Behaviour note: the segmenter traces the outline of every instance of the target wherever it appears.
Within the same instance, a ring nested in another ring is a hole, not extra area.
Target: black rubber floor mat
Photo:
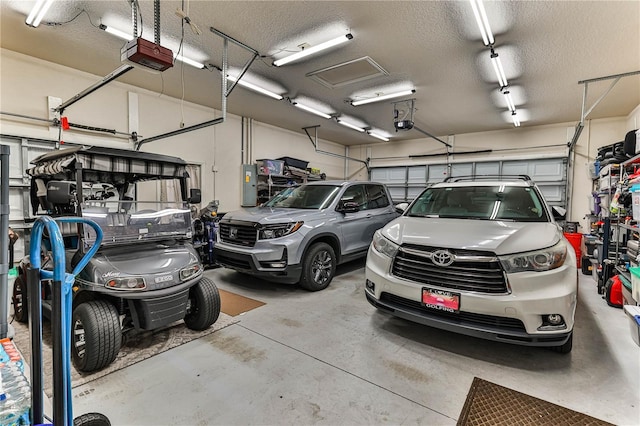
[[[560,425],[575,425],[586,426],[607,425],[611,424],[592,417],[554,404],[475,377],[460,415],[457,425],[473,426],[486,425],[496,426],[503,425],[508,426],[543,425],[555,426]]]

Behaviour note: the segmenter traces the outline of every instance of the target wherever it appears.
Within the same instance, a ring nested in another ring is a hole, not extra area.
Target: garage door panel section
[[[451,176],[522,175],[527,175],[534,180],[547,200],[550,204],[563,206],[567,203],[565,199],[566,183],[566,158],[551,158],[549,159],[510,160],[479,162],[469,162],[446,164],[431,164],[423,166],[389,167],[371,168],[371,180],[385,183],[389,188],[394,203],[412,201],[429,184],[441,182],[447,177],[449,167]]]
[[[40,155],[52,150],[53,145],[41,142],[37,142],[15,137],[4,136],[0,138],[0,144],[9,146],[9,226],[19,235],[19,239],[14,248],[14,261],[18,261],[24,256],[28,249],[29,235],[31,224],[27,219],[32,218],[29,196],[30,192],[30,180],[27,176],[25,171],[30,165],[30,161]]]

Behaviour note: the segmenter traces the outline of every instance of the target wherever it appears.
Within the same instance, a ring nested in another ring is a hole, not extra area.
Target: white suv
[[[476,179],[456,178],[427,187],[406,209],[403,215],[376,232],[368,252],[366,267],[366,297],[373,306],[396,316],[423,324],[455,332],[492,340],[531,346],[548,346],[561,353],[571,352],[578,279],[575,253],[554,219],[552,211],[533,182],[526,175],[508,181],[503,177]]]

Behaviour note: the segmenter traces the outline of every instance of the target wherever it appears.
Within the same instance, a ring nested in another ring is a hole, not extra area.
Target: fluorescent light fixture
[[[486,46],[493,45],[495,41],[491,30],[489,24],[485,9],[482,0],[470,0],[474,15],[478,26],[480,30],[483,42]]]
[[[389,138],[382,135],[373,131],[367,131],[368,135],[369,135],[380,140],[387,142],[390,140]]]
[[[29,14],[25,22],[26,24],[35,28],[39,25],[41,21],[53,2],[53,0],[38,0]]]
[[[192,59],[185,57],[184,57],[182,53],[181,53],[174,56],[174,59],[178,60],[193,67],[200,69],[204,69],[205,65]]]
[[[133,40],[133,35],[112,27],[102,24],[100,24],[99,27],[100,29],[104,30],[104,31],[122,39],[129,41]]]
[[[242,79],[238,80],[237,77],[231,76],[230,75],[226,77],[229,80],[235,82],[237,81],[237,84],[246,88],[262,94],[270,97],[277,100],[282,100],[283,96],[280,95],[263,88],[251,83],[247,82]]]
[[[337,119],[337,122],[342,125],[346,127],[350,128],[359,132],[363,132],[365,131],[364,129],[346,121],[339,119]]]
[[[495,53],[492,48],[490,58],[499,83],[502,88],[508,86],[508,82],[505,75],[504,70],[499,57],[497,53]]]
[[[510,114],[512,115],[513,122],[515,126],[516,127],[520,127],[520,122],[517,116],[516,111],[514,111]]]
[[[355,101],[351,101],[351,106],[356,106],[385,100],[412,94],[415,93],[415,89],[406,90],[388,94],[360,100]]]
[[[337,45],[341,44],[350,40],[354,37],[349,33],[339,37],[311,47],[304,49],[301,51],[283,58],[274,61],[273,64],[275,66],[281,66],[300,59]]]
[[[516,109],[514,104],[509,90],[507,90],[503,92],[503,94],[505,97],[507,104],[508,107],[510,111],[515,112]]]
[[[293,102],[293,105],[301,109],[306,111],[324,118],[329,119],[331,118],[331,116],[325,113],[318,110],[305,105],[301,104],[297,102]]]

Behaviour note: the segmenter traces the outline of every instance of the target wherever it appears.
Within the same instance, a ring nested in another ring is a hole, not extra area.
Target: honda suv
[[[221,265],[268,280],[289,283],[299,283],[304,288],[310,291],[322,290],[329,285],[335,273],[336,265],[356,258],[365,256],[374,232],[399,215],[391,203],[387,188],[380,183],[365,182],[318,181],[285,189],[260,207],[226,213],[219,223],[219,235],[214,251],[217,260]]]
[[[452,179],[427,187],[404,211],[403,215],[375,233],[367,258],[365,291],[368,301],[378,309],[402,318],[437,328],[487,339],[524,345],[553,347],[557,352],[566,353],[571,351],[577,292],[577,270],[575,253],[555,221],[553,214],[536,185],[526,176],[513,180],[501,178],[481,179]]]

